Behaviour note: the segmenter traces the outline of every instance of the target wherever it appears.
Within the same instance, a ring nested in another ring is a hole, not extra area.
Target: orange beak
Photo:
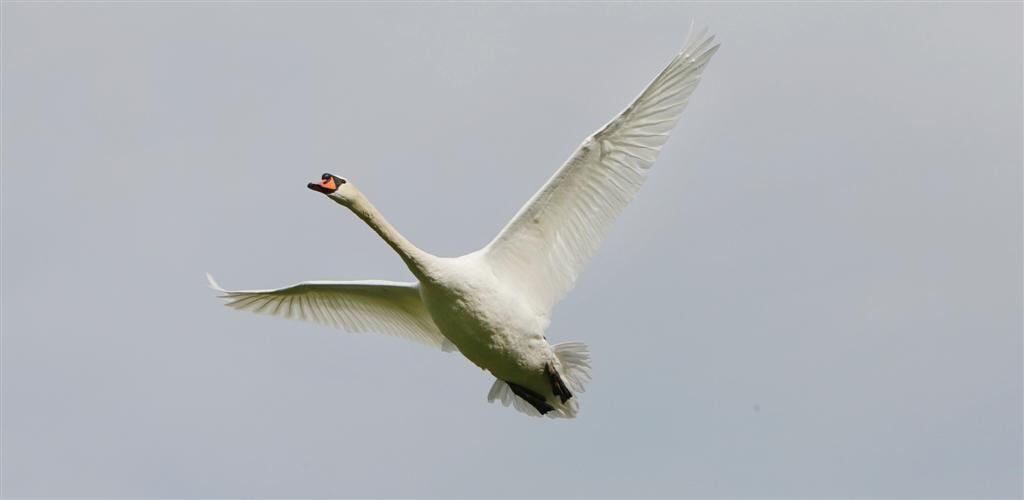
[[[323,175],[320,183],[310,183],[306,186],[310,189],[326,194],[330,194],[337,190],[338,186],[337,178],[331,174],[325,173]]]

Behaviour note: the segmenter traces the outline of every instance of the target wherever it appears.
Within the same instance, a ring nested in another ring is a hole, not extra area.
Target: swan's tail
[[[570,391],[575,394],[584,392],[586,384],[591,381],[590,353],[586,345],[581,342],[565,342],[553,346],[554,352],[561,365],[561,374]]]
[[[488,395],[488,401],[492,402],[497,400],[506,406],[511,406],[518,411],[533,416],[546,416],[554,418],[575,418],[579,409],[578,394],[584,392],[585,386],[591,379],[590,355],[586,345],[581,342],[568,342],[553,346],[555,356],[558,360],[560,367],[550,365],[550,370],[546,374],[552,386],[552,395],[548,398],[527,388],[498,379],[494,382]]]
[[[579,410],[579,395],[585,391],[585,385],[591,381],[590,353],[586,345],[581,342],[565,342],[553,346],[554,352],[561,366],[550,375],[554,392],[557,399],[552,402],[555,410],[547,415],[554,417],[575,418]]]

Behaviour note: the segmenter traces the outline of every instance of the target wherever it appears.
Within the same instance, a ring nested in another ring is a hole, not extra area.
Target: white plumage
[[[719,46],[712,46],[713,37],[705,37],[706,30],[689,41],[684,48],[629,107],[586,140],[566,162],[516,215],[487,248],[489,260],[503,278],[518,282],[541,307],[550,308],[571,289],[578,274],[589,260],[613,221],[638,191],[698,82],[704,68]]]
[[[226,291],[209,278],[211,286],[222,293],[229,307],[290,318],[310,320],[354,332],[374,332],[401,336],[448,351],[456,350],[497,377],[487,397],[530,415],[573,417],[578,413],[578,395],[590,379],[590,357],[585,344],[576,341],[551,346],[544,336],[554,305],[569,291],[615,219],[639,189],[717,47],[704,31],[689,39],[682,50],[629,107],[588,138],[485,248],[458,258],[435,257],[417,248],[393,228],[363,195],[345,179],[324,173],[321,183],[308,186],[352,210],[390,245],[418,279],[417,284],[376,281],[325,282],[311,281],[276,290]]]
[[[324,281],[310,281],[279,289],[265,290],[227,291],[220,287],[211,276],[207,275],[211,287],[222,293],[222,297],[229,299],[227,305],[236,309],[281,316],[290,319],[304,319],[339,328],[355,333],[379,333],[404,337],[430,346],[441,347],[446,343],[446,339],[437,328],[419,297],[418,287],[414,284],[375,280],[338,282]]]

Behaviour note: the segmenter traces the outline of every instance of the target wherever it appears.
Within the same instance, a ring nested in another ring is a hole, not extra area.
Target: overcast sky
[[[1022,495],[1022,5],[1018,2],[979,4],[512,4],[4,3],[2,7],[2,409],[3,495],[13,497],[334,497],[338,496],[605,497],[1009,497]],[[207,270],[229,288],[275,287],[306,279],[412,279],[398,257],[352,214],[304,188],[325,170],[352,179],[406,236],[439,256],[467,253],[486,243],[583,139],[624,107],[682,46],[691,19],[710,26],[722,44],[646,184],[555,315],[548,338],[586,341],[594,352],[594,375],[576,421],[535,420],[485,400],[493,378],[463,359],[396,338],[348,334],[316,325],[231,311],[205,286]]]

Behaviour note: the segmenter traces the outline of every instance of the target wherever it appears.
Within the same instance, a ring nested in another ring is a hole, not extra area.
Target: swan
[[[571,288],[616,217],[637,192],[698,83],[704,69],[719,47],[705,29],[695,36],[692,28],[683,48],[627,108],[585,140],[571,156],[486,247],[457,258],[438,257],[421,250],[401,235],[349,180],[326,172],[308,188],[347,208],[374,230],[399,256],[418,281],[411,283],[384,281],[307,281],[283,288],[267,290],[225,290],[208,274],[209,283],[232,308],[322,323],[352,332],[371,332],[401,336],[449,352],[456,351],[495,377],[487,398],[532,416],[575,418],[579,410],[578,396],[591,379],[590,353],[583,342],[548,343],[545,334],[554,306]]]

